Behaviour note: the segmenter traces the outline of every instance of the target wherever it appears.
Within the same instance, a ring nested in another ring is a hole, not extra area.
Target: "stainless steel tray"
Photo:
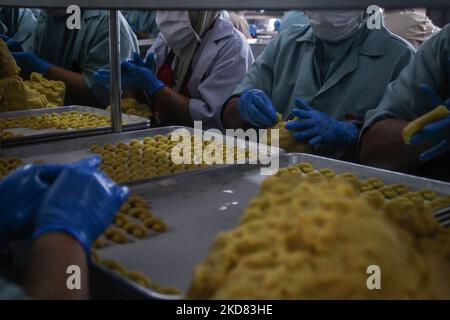
[[[218,233],[235,227],[248,203],[259,192],[260,184],[266,177],[260,175],[260,165],[241,165],[210,169],[141,183],[131,184],[132,194],[140,195],[151,202],[151,211],[166,221],[169,227],[168,232],[148,239],[122,245],[116,245],[99,250],[102,258],[118,260],[128,268],[141,271],[159,283],[178,287],[184,292],[188,289],[193,268],[206,257],[208,251]],[[280,167],[286,167],[303,161],[312,163],[317,168],[331,168],[338,173],[353,172],[361,178],[377,177],[382,179],[387,183],[402,183],[411,187],[411,189],[430,188],[442,194],[450,194],[450,184],[362,166],[306,154],[281,154],[280,159]],[[145,289],[136,290],[136,285],[124,279],[116,282],[118,276],[103,268],[104,286],[114,284],[117,289],[114,293],[122,297],[132,293],[132,297],[156,298],[152,291]]]
[[[7,157],[17,157],[21,158],[24,164],[32,163],[37,161],[41,161],[49,163],[61,163],[74,162],[93,155],[89,150],[91,146],[95,144],[100,145],[108,143],[128,142],[135,139],[140,140],[149,137],[159,135],[166,135],[178,129],[185,129],[194,134],[194,129],[189,127],[177,126],[169,126],[165,127],[113,134],[92,136],[83,138],[78,138],[67,140],[61,140],[52,142],[40,143],[29,145],[16,146],[0,149],[0,156]],[[236,145],[241,148],[248,147],[249,144],[254,145],[257,144],[236,139]],[[282,150],[271,146],[270,152],[277,153],[282,153]],[[191,171],[207,170],[217,166],[212,166],[208,168],[198,168]],[[174,175],[181,175],[186,173],[171,174]],[[149,180],[161,179],[157,177]],[[201,132],[207,136],[206,132]]]
[[[39,130],[35,130],[28,128],[18,128],[6,129],[10,132],[23,135],[23,137],[10,139],[1,141],[2,145],[6,146],[42,142],[71,137],[79,137],[97,134],[111,133],[111,126],[104,126],[96,128],[76,129],[61,130],[54,128]],[[79,112],[81,113],[86,112],[93,113],[100,116],[110,117],[110,113],[106,110],[85,106],[66,106],[54,108],[26,110],[0,113],[0,118],[15,118],[27,116],[39,116],[48,113]],[[126,131],[145,129],[150,127],[150,120],[139,116],[123,114],[122,116],[123,124],[123,130]]]

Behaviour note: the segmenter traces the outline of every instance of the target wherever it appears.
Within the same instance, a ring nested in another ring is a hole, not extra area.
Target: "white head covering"
[[[208,10],[206,11],[157,11],[156,18],[157,24],[168,45],[174,52],[178,60],[175,71],[176,81],[175,91],[180,92],[188,72],[194,54],[197,47],[205,33],[209,30],[216,19],[219,15],[219,11]]]

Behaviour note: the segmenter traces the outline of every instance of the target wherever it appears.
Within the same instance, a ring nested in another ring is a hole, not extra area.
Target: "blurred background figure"
[[[159,32],[158,27],[156,23],[156,11],[152,10],[122,10],[121,12],[127,20],[136,35],[138,39],[142,39],[155,38]]]
[[[416,49],[420,47],[422,43],[428,39],[434,34],[440,31],[440,28],[436,26],[426,14],[426,9],[404,9],[402,10],[386,10],[384,18],[386,28],[387,28],[392,32],[410,42]]]
[[[307,17],[303,11],[296,10],[292,10],[290,11],[286,11],[281,20],[281,26],[279,32],[281,32],[290,28],[290,26],[294,25],[305,25],[309,24],[309,21]]]
[[[243,14],[237,11],[228,11],[229,16],[229,20],[237,30],[241,32],[247,39],[251,38],[251,36],[249,30],[249,26]]]

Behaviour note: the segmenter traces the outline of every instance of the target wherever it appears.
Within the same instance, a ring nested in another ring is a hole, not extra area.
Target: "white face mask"
[[[194,40],[200,41],[200,38],[197,34],[192,27],[189,17],[188,11],[157,11],[156,18],[156,22],[161,32],[166,40],[169,47],[174,50],[181,49],[187,46],[190,42]]]
[[[361,10],[310,10],[312,11],[305,11],[315,35],[320,39],[329,42],[337,42],[350,37],[360,28],[364,21],[364,12]]]

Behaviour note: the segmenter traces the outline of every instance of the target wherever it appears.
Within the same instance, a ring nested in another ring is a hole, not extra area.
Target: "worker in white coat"
[[[156,19],[160,32],[154,44],[149,50],[145,64],[136,53],[134,60],[122,61],[122,89],[130,91],[143,91],[151,101],[152,109],[163,125],[177,124],[191,126],[194,121],[202,121],[203,128],[215,128],[222,129],[220,118],[220,112],[225,101],[232,92],[234,88],[244,77],[254,60],[251,50],[244,36],[234,28],[232,24],[219,18],[219,11],[158,11]],[[94,77],[98,83],[107,86],[109,81],[109,70],[102,69],[97,71]]]

